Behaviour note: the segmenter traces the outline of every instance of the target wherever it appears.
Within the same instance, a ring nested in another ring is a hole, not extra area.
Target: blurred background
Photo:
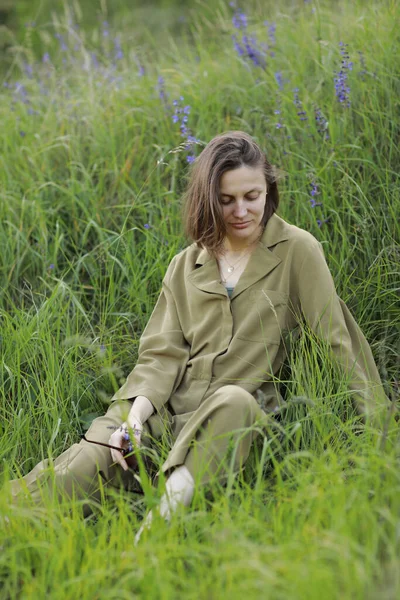
[[[71,28],[85,31],[95,45],[105,26],[114,31],[126,31],[125,40],[138,45],[153,44],[155,35],[160,46],[170,35],[178,37],[187,33],[195,23],[194,8],[199,18],[199,11],[210,18],[215,12],[217,4],[213,2],[199,2],[195,0],[115,0],[111,2],[106,0],[0,0],[0,59],[3,71],[12,65],[15,54],[15,48],[28,42],[29,47],[36,56],[40,56],[57,45],[49,32],[53,26],[60,22],[69,23]],[[257,3],[252,0],[245,3],[248,8]]]

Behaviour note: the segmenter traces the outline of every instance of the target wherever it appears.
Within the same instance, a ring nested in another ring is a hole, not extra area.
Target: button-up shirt
[[[305,329],[324,342],[347,378],[359,413],[364,413],[388,402],[368,342],[344,302],[339,298],[320,243],[308,232],[288,223],[275,214],[269,220],[230,298],[221,280],[216,258],[205,249],[192,244],[173,258],[164,277],[161,294],[140,340],[137,364],[113,399],[132,398],[145,395],[159,413],[165,408],[177,418],[197,410],[204,398],[223,385],[234,384],[242,387],[254,395],[266,412],[276,411],[282,401],[276,382],[288,351],[291,333]]]

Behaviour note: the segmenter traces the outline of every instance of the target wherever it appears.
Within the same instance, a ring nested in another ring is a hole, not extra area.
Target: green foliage
[[[310,231],[321,241],[339,293],[353,313],[369,341],[388,394],[395,400],[399,382],[399,134],[398,117],[400,90],[394,48],[400,44],[395,2],[246,2],[249,33],[268,44],[263,68],[235,50],[231,35],[242,36],[232,24],[233,9],[226,3],[187,2],[127,3],[122,2],[64,3],[59,11],[43,1],[41,11],[31,3],[18,3],[18,25],[5,50],[6,86],[1,89],[0,190],[0,381],[0,451],[4,487],[0,495],[0,598],[12,598],[226,598],[314,599],[397,597],[400,587],[398,568],[399,469],[397,424],[390,423],[384,437],[362,425],[353,411],[346,384],[325,350],[306,332],[291,345],[289,367],[279,380],[287,402],[267,432],[262,430],[244,471],[221,488],[216,482],[197,489],[192,508],[176,515],[169,528],[160,521],[135,549],[132,541],[146,507],[156,503],[163,490],[146,488],[145,498],[109,490],[91,518],[82,520],[80,503],[49,498],[45,508],[9,504],[7,479],[26,472],[42,457],[59,454],[76,440],[90,418],[105,411],[110,398],[135,363],[139,338],[154,305],[165,269],[174,254],[186,245],[180,225],[181,197],[188,172],[187,154],[196,153],[218,132],[240,128],[255,136],[282,173],[280,214],[290,222]],[[343,59],[339,42],[345,43],[354,67],[347,72],[351,103],[348,107],[336,98],[334,80]],[[187,125],[198,141],[189,150],[173,118],[173,101],[181,96],[190,108]],[[263,21],[276,22],[275,44]],[[168,448],[160,447],[160,465]],[[37,23],[23,28],[24,20]]]

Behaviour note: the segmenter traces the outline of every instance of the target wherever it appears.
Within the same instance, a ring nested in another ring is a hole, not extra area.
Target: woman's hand
[[[132,452],[135,446],[140,447],[142,429],[143,429],[142,423],[136,421],[131,428],[125,421],[110,437],[109,442],[110,445],[115,446],[128,453]],[[111,449],[111,455],[114,462],[118,463],[126,472],[129,468],[130,457],[124,458],[124,454],[115,449]],[[133,459],[133,454],[131,458]]]

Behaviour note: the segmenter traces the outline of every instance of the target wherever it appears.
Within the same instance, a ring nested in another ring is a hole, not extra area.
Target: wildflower
[[[248,58],[253,62],[255,66],[259,66],[265,69],[265,60],[263,54],[264,54],[257,46],[257,41],[255,37],[243,36],[242,41]]]
[[[294,103],[298,110],[297,113],[298,117],[299,116],[301,121],[307,121],[308,117],[306,112],[303,108],[302,102],[301,101],[299,97],[299,88],[294,88],[293,93],[294,91]]]
[[[49,53],[47,52],[43,55],[42,60],[42,62],[45,64],[47,64],[51,62]]]
[[[192,154],[188,155],[187,155],[186,159],[189,164],[190,162],[190,164],[194,162],[196,157]]]
[[[244,50],[238,41],[236,35],[232,35],[232,41],[233,39],[235,49],[239,56],[243,56],[245,54]]]
[[[281,100],[278,94],[277,101],[277,107],[274,111],[274,114],[277,115],[281,115]],[[278,117],[278,121],[275,125],[277,130],[278,129],[282,129],[283,127],[282,118],[280,117]]]
[[[312,188],[310,193],[311,197],[310,199],[311,207],[314,208],[317,206],[321,206],[323,204],[320,202],[316,202],[315,197],[320,194],[319,193],[318,187],[314,180],[311,183],[311,188]]]
[[[124,53],[123,53],[120,41],[118,37],[117,36],[114,40],[114,48],[115,54],[114,56],[115,60],[120,60],[124,57]]]
[[[172,120],[175,124],[179,123],[180,135],[186,139],[185,149],[188,150],[192,147],[192,145],[200,141],[192,135],[191,131],[187,125],[189,119],[188,115],[190,114],[191,109],[190,105],[183,105],[184,97],[180,96],[179,100],[174,100],[172,104],[175,108],[172,116]],[[187,155],[187,161],[192,162],[196,158],[192,155]]]
[[[28,63],[24,63],[24,71],[28,78],[31,79],[33,75],[33,66]]]
[[[281,91],[283,88],[283,82],[282,73],[280,72],[276,72],[274,75],[279,88]]]
[[[348,45],[340,42],[342,61],[341,62],[341,68],[339,72],[335,72],[334,82],[335,88],[335,94],[339,102],[345,106],[350,108],[350,88],[348,84],[348,71],[351,71],[353,67],[353,63],[349,61],[349,55],[347,49]]]
[[[276,43],[276,24],[272,22],[273,23],[269,23],[269,21],[265,21],[264,24],[267,27],[268,31],[268,35],[271,47],[272,45],[273,47]]]
[[[264,44],[260,44],[255,36],[248,36],[246,32],[248,24],[247,17],[244,12],[237,9],[232,19],[233,26],[243,34],[240,41],[235,33],[232,38],[236,52],[241,57],[249,58],[253,62],[255,66],[265,69],[266,65],[265,57],[267,48]]]
[[[147,230],[151,228],[150,224],[146,223],[145,225],[144,223],[144,228]]]
[[[56,266],[52,263],[51,263],[48,268],[50,269],[48,270],[53,270],[55,267]]]
[[[109,23],[106,21],[104,21],[103,24],[103,29],[102,34],[104,38],[109,37]]]
[[[156,87],[158,91],[159,97],[163,103],[167,105],[167,100],[168,96],[165,87],[165,82],[164,78],[160,75],[158,78],[157,86]]]
[[[21,131],[20,129],[19,134],[21,137],[25,137],[26,136],[26,132],[22,130]]]
[[[94,51],[90,53],[90,56],[93,67],[97,69],[100,65],[99,61],[95,52]]]
[[[236,11],[232,18],[232,22],[235,28],[242,30],[246,29],[248,23],[246,14],[240,11],[241,10],[236,10]]]
[[[325,219],[320,220],[322,219],[317,219],[317,224],[320,229],[321,227],[324,223],[328,222],[329,218],[329,217]]]

